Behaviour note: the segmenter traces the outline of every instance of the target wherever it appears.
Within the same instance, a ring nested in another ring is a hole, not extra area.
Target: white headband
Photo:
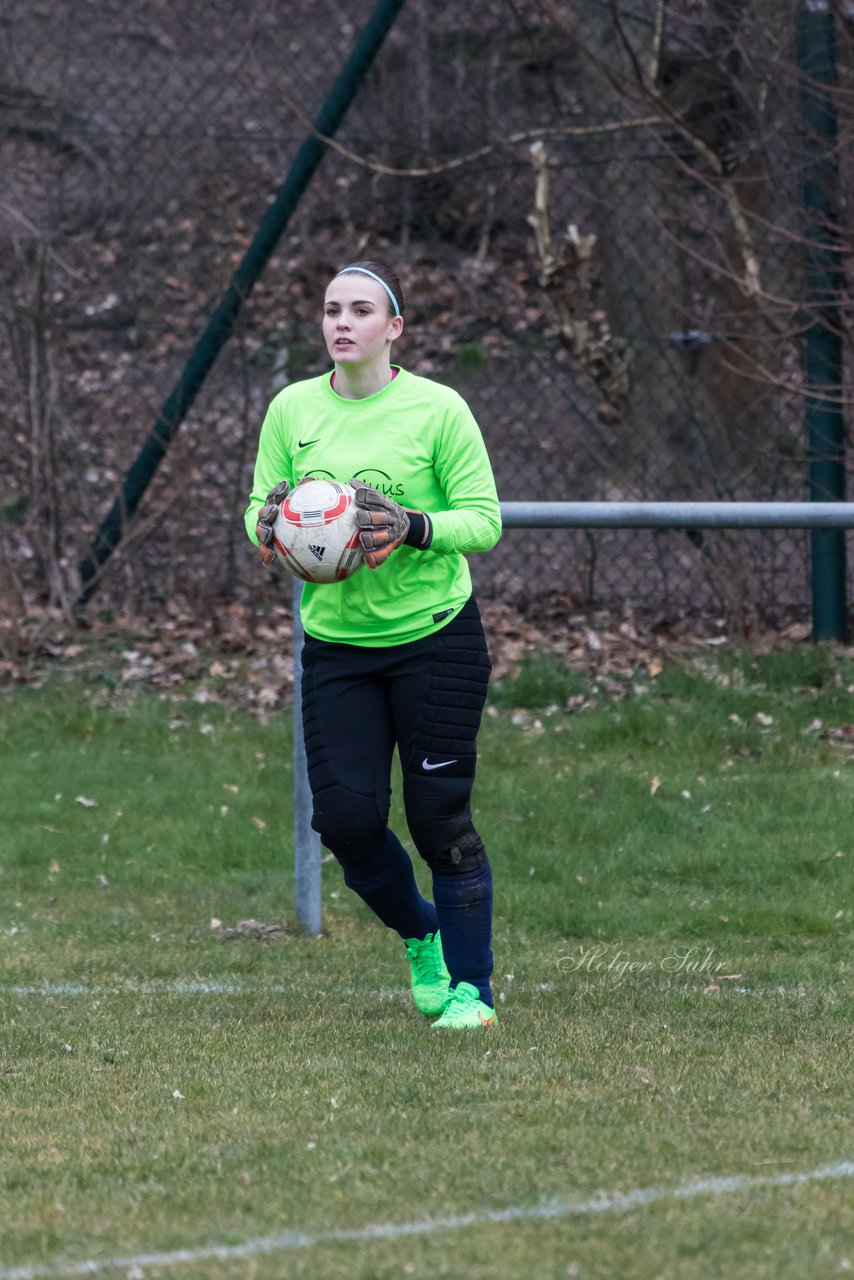
[[[387,283],[379,276],[372,271],[364,267],[358,266],[348,266],[340,271],[337,275],[356,272],[367,275],[380,284],[387,294],[392,304],[395,316],[401,315],[397,300],[393,292]]]

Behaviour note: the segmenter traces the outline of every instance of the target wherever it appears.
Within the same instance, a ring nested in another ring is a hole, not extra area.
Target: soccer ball
[[[353,575],[364,564],[355,509],[355,491],[350,485],[323,479],[307,479],[294,488],[280,505],[273,526],[273,547],[280,562],[291,574],[305,581],[321,584],[339,582]]]

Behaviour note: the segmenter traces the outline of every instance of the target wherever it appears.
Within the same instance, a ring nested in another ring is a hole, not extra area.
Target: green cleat
[[[496,1011],[480,999],[479,991],[474,985],[461,981],[450,993],[450,997],[442,1014],[433,1024],[433,1028],[472,1028],[498,1026],[498,1020]]]
[[[439,931],[422,940],[406,939],[406,958],[410,961],[412,996],[417,1009],[426,1016],[441,1014],[449,1000],[449,990],[450,976],[444,961]]]

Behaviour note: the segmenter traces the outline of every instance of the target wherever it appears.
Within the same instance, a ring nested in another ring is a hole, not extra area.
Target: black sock
[[[463,980],[478,988],[482,1000],[492,1008],[493,1000],[489,979],[493,968],[491,945],[492,901],[492,876],[489,861],[485,859],[476,872],[460,875],[444,873],[433,875],[433,889],[445,962],[451,975],[451,987]]]

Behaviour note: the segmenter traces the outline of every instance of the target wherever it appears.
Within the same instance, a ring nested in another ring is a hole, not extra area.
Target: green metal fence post
[[[843,351],[839,308],[843,285],[840,263],[837,140],[837,118],[833,92],[836,82],[834,13],[828,0],[800,0],[798,11],[798,63],[801,76],[801,106],[806,156],[803,190],[807,243],[806,260],[807,306],[812,319],[805,334],[804,373],[806,388],[805,412],[810,464],[810,498],[814,501],[842,501],[845,497],[845,433],[842,378]],[[846,636],[846,533],[841,529],[814,529],[811,535],[813,638],[843,640]]]
[[[82,589],[79,603],[85,603],[95,591],[102,568],[121,540],[125,529],[217,357],[232,332],[238,314],[269,259],[328,147],[318,134],[329,138],[335,133],[406,0],[379,0],[315,121],[315,132],[304,140],[287,177],[262,220],[221,301],[192,352],[176,386],[164,404],[155,425],[125,477],[122,491],[103,521],[80,568]]]

